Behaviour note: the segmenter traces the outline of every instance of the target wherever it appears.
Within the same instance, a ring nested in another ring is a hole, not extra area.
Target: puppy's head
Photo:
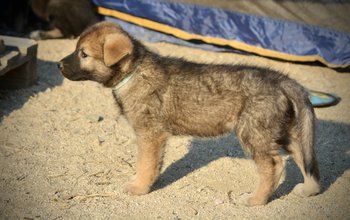
[[[102,22],[88,28],[88,29],[83,32],[78,41],[75,51],[60,61],[59,67],[63,75],[67,78],[74,81],[89,80],[95,81],[103,84],[107,86],[112,86],[110,82],[113,78],[121,78],[123,73],[128,71],[128,66],[130,66],[130,56],[133,51],[133,45],[132,40],[127,33],[122,30],[119,26],[109,22]],[[115,76],[119,74],[120,76]]]

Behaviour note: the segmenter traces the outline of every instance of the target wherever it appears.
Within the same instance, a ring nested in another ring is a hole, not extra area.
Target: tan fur
[[[245,150],[250,152],[257,166],[260,180],[254,193],[243,196],[240,201],[249,206],[266,204],[279,183],[284,167],[279,151],[282,147],[292,154],[304,177],[304,184],[296,186],[294,192],[306,196],[316,195],[320,190],[318,166],[314,149],[314,114],[305,89],[293,80],[273,70],[241,65],[235,66],[192,63],[184,60],[160,56],[150,51],[139,42],[135,40],[119,27],[109,22],[102,22],[87,29],[81,36],[77,44],[76,51],[62,60],[60,66],[63,75],[72,80],[93,80],[108,87],[117,88],[113,92],[122,113],[133,128],[137,137],[138,153],[135,179],[125,186],[125,191],[133,195],[141,195],[149,192],[159,173],[162,160],[164,146],[170,135],[191,135],[199,137],[213,137],[235,131],[238,139]],[[119,84],[127,78],[127,84]]]

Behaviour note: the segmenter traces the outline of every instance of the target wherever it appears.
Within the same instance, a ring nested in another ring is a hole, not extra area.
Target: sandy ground
[[[181,57],[200,62],[223,63],[246,63],[274,68],[288,74],[310,89],[335,93],[343,99],[337,106],[315,110],[318,118],[317,127],[317,155],[319,159],[322,183],[322,191],[320,195],[309,198],[300,198],[291,193],[292,188],[303,179],[293,160],[287,159],[285,178],[267,205],[248,208],[234,203],[240,194],[253,190],[257,183],[257,174],[253,162],[245,156],[233,134],[226,137],[210,140],[201,140],[188,137],[173,137],[167,144],[164,166],[160,177],[151,193],[140,197],[128,196],[122,192],[122,186],[134,173],[136,150],[133,134],[115,104],[110,90],[92,82],[73,82],[63,79],[56,67],[56,62],[72,51],[77,40],[48,40],[39,42],[38,63],[39,80],[33,87],[15,91],[0,91],[0,190],[0,219],[211,219],[349,219],[350,195],[350,74],[337,72],[329,68],[275,61],[259,57],[225,53],[215,53],[162,43],[148,45],[162,54]]]

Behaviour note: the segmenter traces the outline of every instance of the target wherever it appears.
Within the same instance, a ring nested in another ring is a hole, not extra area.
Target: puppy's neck
[[[117,84],[117,85],[113,87],[113,91],[117,91],[125,85],[133,78],[135,74],[135,70],[130,73]]]
[[[114,67],[110,78],[104,83],[104,86],[111,88],[115,88],[118,87],[119,84],[125,84],[124,81],[124,80],[128,81],[127,78],[134,73],[137,67],[137,65],[133,65],[130,63],[132,63],[130,59],[126,60],[123,60],[118,66]]]

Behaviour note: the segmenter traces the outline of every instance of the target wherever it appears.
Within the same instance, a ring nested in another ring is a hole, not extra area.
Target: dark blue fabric
[[[239,51],[229,47],[225,47],[217,46],[196,41],[196,42],[187,41],[174,37],[174,36],[151,30],[116,18],[105,16],[105,20],[114,22],[119,24],[123,29],[128,31],[128,33],[138,40],[155,43],[158,42],[165,42],[191,47],[219,52],[233,52],[239,53],[246,54],[245,52]]]
[[[220,38],[242,42],[251,45],[298,56],[313,55],[317,55],[324,58],[328,63],[336,65],[350,65],[350,34],[319,27],[303,24],[257,16],[214,8],[157,0],[135,0],[131,1],[123,0],[92,0],[96,5],[144,18],[178,28],[190,33],[195,34]]]

